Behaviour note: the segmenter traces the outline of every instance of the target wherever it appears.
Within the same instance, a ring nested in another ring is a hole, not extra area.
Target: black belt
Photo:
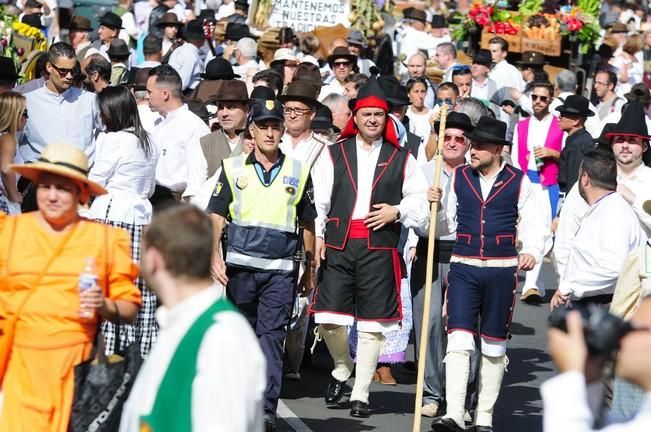
[[[613,294],[600,294],[602,295],[591,296],[582,298],[577,300],[573,300],[573,303],[581,304],[582,305],[593,304],[606,305],[611,303],[613,298]]]

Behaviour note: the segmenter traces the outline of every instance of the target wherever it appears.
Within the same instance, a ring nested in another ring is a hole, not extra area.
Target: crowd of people
[[[645,362],[651,355],[651,278],[651,152],[651,19],[639,2],[604,1],[600,18],[605,29],[592,74],[585,79],[573,69],[548,71],[544,54],[532,51],[514,55],[504,37],[491,37],[487,47],[463,56],[450,36],[448,7],[441,1],[405,9],[393,35],[393,49],[400,64],[393,75],[380,74],[364,33],[354,29],[325,44],[312,34],[297,34],[289,27],[262,34],[246,24],[249,2],[228,0],[195,4],[176,0],[122,1],[94,22],[63,2],[29,0],[12,5],[22,21],[45,30],[53,44],[34,58],[34,79],[24,80],[12,58],[0,56],[0,387],[3,394],[0,431],[68,431],[74,396],[75,366],[103,349],[110,355],[136,343],[145,362],[122,410],[120,431],[161,430],[274,431],[283,380],[300,380],[308,340],[324,341],[334,366],[323,398],[327,407],[342,406],[348,379],[355,377],[348,407],[353,418],[372,415],[371,382],[395,386],[392,366],[417,367],[405,355],[411,336],[419,348],[423,321],[429,323],[421,414],[433,418],[432,431],[493,431],[493,414],[508,361],[507,344],[516,303],[549,303],[552,310],[596,304],[632,324],[622,340],[614,381],[597,373],[581,375],[594,356],[586,350],[580,317],[570,312],[566,331],[550,330],[550,351],[561,373],[542,387],[546,430],[592,431],[595,406],[587,406],[586,383],[603,381],[602,392],[589,400],[604,400],[611,417],[630,421],[617,430],[638,430],[650,421],[651,370]],[[435,241],[429,316],[424,316],[428,241]],[[542,273],[547,258],[558,275],[557,287],[544,287]],[[429,224],[436,225],[436,239],[428,239]],[[106,346],[96,346],[99,331]],[[437,158],[443,166],[437,179]]]

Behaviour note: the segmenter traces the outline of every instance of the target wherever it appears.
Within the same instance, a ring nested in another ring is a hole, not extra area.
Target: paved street
[[[371,387],[371,400],[372,416],[367,419],[356,419],[349,416],[349,404],[344,404],[341,409],[329,409],[324,406],[323,396],[328,380],[331,362],[327,354],[316,353],[311,368],[303,368],[301,382],[284,381],[283,385],[282,398],[279,414],[284,420],[279,421],[279,432],[345,432],[364,431],[395,432],[412,430],[415,393],[416,374],[397,366],[393,368],[394,376],[400,384],[396,386],[386,386],[374,383]],[[496,432],[518,431],[542,432],[542,405],[539,392],[540,384],[554,373],[546,346],[546,326],[548,314],[548,301],[556,285],[552,265],[546,262],[542,270],[547,289],[547,302],[538,306],[526,305],[518,300],[512,328],[512,336],[507,352],[510,362],[500,397],[496,406],[494,428]],[[421,431],[429,431],[431,419],[423,417]],[[413,345],[409,346],[407,356],[413,360]]]

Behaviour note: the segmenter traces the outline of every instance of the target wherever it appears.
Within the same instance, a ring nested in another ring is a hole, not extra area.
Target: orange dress
[[[131,260],[130,241],[125,231],[87,220],[80,220],[75,225],[74,232],[60,254],[52,263],[36,289],[26,303],[17,320],[14,343],[3,384],[4,401],[0,415],[0,432],[67,432],[73,396],[75,366],[89,357],[97,328],[97,317],[83,321],[79,316],[78,278],[90,256],[95,258],[98,281],[108,299],[128,301],[140,306],[141,294],[134,284],[139,269]],[[40,272],[65,235],[54,233],[44,228],[36,217],[36,212],[12,217],[0,215],[0,310],[15,311],[33,286]]]

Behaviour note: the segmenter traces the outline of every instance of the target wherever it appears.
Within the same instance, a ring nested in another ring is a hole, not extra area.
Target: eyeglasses
[[[532,101],[541,100],[542,102],[546,102],[550,99],[549,98],[548,96],[532,94],[531,97]]]
[[[437,106],[441,107],[444,101],[449,107],[453,106],[453,101],[449,98],[445,98],[447,99],[438,99],[436,103]]]
[[[606,82],[602,82],[596,81],[595,80],[594,85],[608,86],[611,83]]]
[[[459,136],[445,135],[444,138],[444,142],[448,142],[453,141],[457,144],[465,144],[466,142],[466,138],[463,136]]]
[[[351,62],[349,61],[344,61],[342,62],[334,62],[333,65],[334,68],[341,67],[347,67],[351,65]]]
[[[305,115],[311,111],[310,109],[299,108],[289,107],[284,107],[282,112],[286,115],[290,115],[294,114],[298,116],[302,116]]]
[[[73,75],[73,69],[71,68],[61,68],[51,63],[49,63],[52,67],[52,68],[56,70],[60,77],[64,78],[65,77],[69,75],[67,74]]]

